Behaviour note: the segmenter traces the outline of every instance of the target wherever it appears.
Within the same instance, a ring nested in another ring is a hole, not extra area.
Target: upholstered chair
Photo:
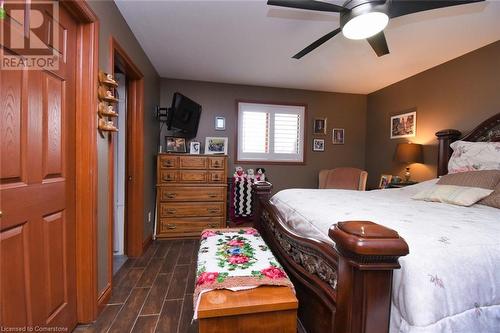
[[[341,189],[354,190],[365,191],[368,172],[360,169],[347,167],[342,167],[329,170],[321,170],[319,173],[319,189]]]

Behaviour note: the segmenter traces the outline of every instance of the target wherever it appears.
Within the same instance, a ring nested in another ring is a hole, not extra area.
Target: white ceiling
[[[500,39],[500,1],[496,0],[417,13],[391,20],[385,31],[391,54],[378,58],[366,41],[347,40],[341,33],[299,61],[290,57],[321,36],[338,27],[340,15],[266,6],[266,1],[131,1],[115,0],[118,7],[161,77],[230,83],[366,94],[377,90]],[[330,1],[338,4],[343,1]]]

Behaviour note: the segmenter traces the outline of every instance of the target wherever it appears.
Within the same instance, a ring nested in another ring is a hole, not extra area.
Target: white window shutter
[[[296,105],[263,104],[240,102],[238,105],[238,136],[237,161],[267,161],[300,163],[304,161],[304,139],[305,107]]]
[[[282,114],[276,113],[274,116],[274,153],[281,154],[298,154],[299,150],[300,129],[300,116],[297,114]]]
[[[269,153],[269,113],[264,112],[243,111],[242,128],[242,152],[247,153]]]

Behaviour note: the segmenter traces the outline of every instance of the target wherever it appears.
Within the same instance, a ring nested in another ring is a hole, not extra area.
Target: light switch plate
[[[215,118],[215,130],[225,130],[225,117],[217,116]]]

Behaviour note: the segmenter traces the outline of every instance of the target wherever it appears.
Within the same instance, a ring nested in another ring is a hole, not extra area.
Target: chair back
[[[329,170],[321,170],[319,174],[319,189],[341,189],[354,190],[365,191],[368,172],[360,169],[348,167],[342,167]]]

